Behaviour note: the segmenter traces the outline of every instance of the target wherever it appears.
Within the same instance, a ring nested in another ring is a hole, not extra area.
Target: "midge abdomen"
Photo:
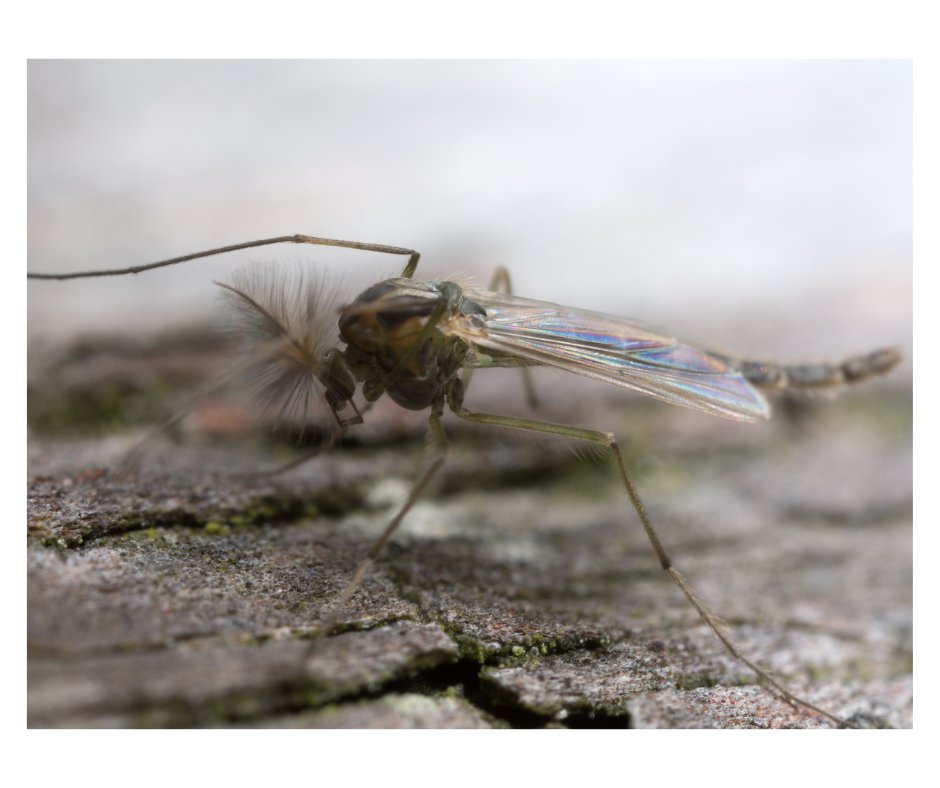
[[[864,381],[868,379],[885,375],[901,361],[901,355],[896,349],[888,348],[849,358],[839,363],[817,363],[784,365],[768,362],[741,360],[714,353],[713,354],[728,364],[729,368],[737,370],[754,386],[763,390],[824,390]]]

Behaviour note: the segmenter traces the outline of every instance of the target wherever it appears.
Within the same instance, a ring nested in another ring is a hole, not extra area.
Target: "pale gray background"
[[[246,239],[297,232],[409,246],[422,250],[425,276],[468,271],[485,280],[496,262],[511,267],[518,294],[622,314],[671,327],[680,335],[734,351],[791,358],[842,355],[888,343],[911,348],[912,248],[911,64],[903,61],[528,61],[98,62],[39,61],[29,66],[29,269],[47,271],[128,265]],[[238,261],[202,262],[125,281],[29,284],[28,327],[32,341],[98,329],[148,330],[212,312],[213,278],[225,278]],[[399,261],[351,252],[280,247],[244,254],[248,260],[312,260],[343,275],[350,290],[396,271]]]

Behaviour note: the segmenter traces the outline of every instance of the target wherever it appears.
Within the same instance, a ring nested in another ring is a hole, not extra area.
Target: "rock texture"
[[[361,430],[305,464],[275,477],[257,473],[289,457],[284,445],[243,437],[243,419],[224,402],[208,401],[169,436],[157,436],[129,473],[119,474],[122,459],[144,433],[127,414],[125,399],[94,394],[136,387],[135,402],[171,401],[199,367],[177,346],[125,371],[112,347],[107,362],[90,350],[59,365],[31,363],[28,507],[28,724],[32,727],[216,726],[325,727],[817,727],[830,722],[778,700],[723,648],[661,571],[607,459],[560,443],[446,422],[454,447],[439,482],[414,508],[348,605],[336,613],[330,604],[402,500],[426,459],[420,419],[388,406],[376,407]],[[744,426],[633,398],[597,384],[551,380],[543,417],[611,430],[620,436],[655,525],[680,570],[726,623],[744,651],[771,669],[801,696],[858,726],[912,726],[911,510],[912,506],[911,393],[895,379],[848,392],[838,400],[782,408],[768,425]],[[479,410],[524,413],[516,377],[499,373],[496,384],[473,383]],[[125,410],[108,419],[109,402]]]

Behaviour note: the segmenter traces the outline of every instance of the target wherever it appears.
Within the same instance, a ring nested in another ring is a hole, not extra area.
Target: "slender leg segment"
[[[854,727],[849,723],[794,695],[777,681],[764,669],[746,657],[740,650],[716,616],[705,606],[673,564],[651,522],[647,511],[639,496],[637,489],[629,473],[622,453],[613,434],[599,431],[519,418],[471,412],[461,408],[457,412],[458,417],[472,422],[506,427],[560,436],[584,441],[609,448],[613,455],[627,495],[638,515],[648,538],[664,571],[668,573],[683,594],[732,655],[755,673],[761,681],[791,705],[798,705],[822,715],[840,727]]]
[[[406,500],[378,538],[372,545],[365,557],[359,564],[349,581],[333,602],[326,620],[320,628],[321,633],[328,635],[335,626],[338,618],[344,608],[361,584],[382,550],[399,526],[405,516],[409,512],[446,461],[448,446],[448,442],[440,422],[441,414],[439,410],[432,413],[429,419],[429,429],[435,444],[436,455],[425,469]]]
[[[301,234],[295,234],[265,239],[256,240],[220,247],[151,263],[117,269],[95,270],[62,274],[44,273],[27,273],[28,279],[61,280],[135,274],[150,270],[179,264],[206,257],[252,248],[283,243],[306,244],[347,248],[380,253],[400,255],[408,255],[409,259],[401,274],[402,278],[412,278],[421,254],[414,250],[393,246],[314,237]]]
[[[488,284],[488,290],[512,295],[511,279],[507,268],[501,265],[495,269]],[[523,384],[527,403],[533,410],[537,410],[539,406],[531,370],[528,366],[521,366]],[[462,381],[465,389],[468,386],[473,374],[473,368],[466,368],[462,374]]]

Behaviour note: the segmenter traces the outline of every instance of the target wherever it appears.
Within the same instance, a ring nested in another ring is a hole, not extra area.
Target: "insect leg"
[[[613,455],[627,495],[638,515],[648,538],[664,571],[668,573],[687,599],[732,655],[756,674],[760,680],[791,705],[798,705],[822,715],[837,725],[844,727],[854,727],[849,723],[794,695],[762,668],[744,655],[715,615],[711,613],[674,566],[651,522],[647,511],[639,496],[637,489],[629,473],[622,453],[612,433],[519,418],[471,412],[461,407],[455,411],[459,417],[472,422],[506,427],[554,435],[581,440],[609,448]]]
[[[314,237],[301,234],[283,236],[249,241],[211,249],[151,263],[117,269],[94,270],[62,274],[46,273],[27,273],[27,279],[62,280],[132,274],[183,263],[193,260],[240,250],[282,243],[292,243],[339,247],[396,255],[408,255],[409,259],[401,274],[402,278],[411,278],[418,264],[420,254],[414,250],[393,246]]]
[[[429,429],[435,444],[436,455],[424,471],[406,500],[378,538],[372,545],[365,557],[359,564],[347,584],[333,602],[325,622],[319,629],[322,634],[329,634],[336,624],[338,616],[359,587],[387,542],[399,526],[405,516],[410,510],[446,461],[448,442],[441,424],[441,409],[437,409],[429,416]]]
[[[488,290],[512,295],[511,279],[507,268],[499,264],[494,271],[488,285]],[[527,366],[521,366],[526,402],[532,410],[537,410],[539,405],[535,390],[531,369]],[[473,372],[473,368],[468,368],[463,371],[462,380],[465,388],[469,385]]]

